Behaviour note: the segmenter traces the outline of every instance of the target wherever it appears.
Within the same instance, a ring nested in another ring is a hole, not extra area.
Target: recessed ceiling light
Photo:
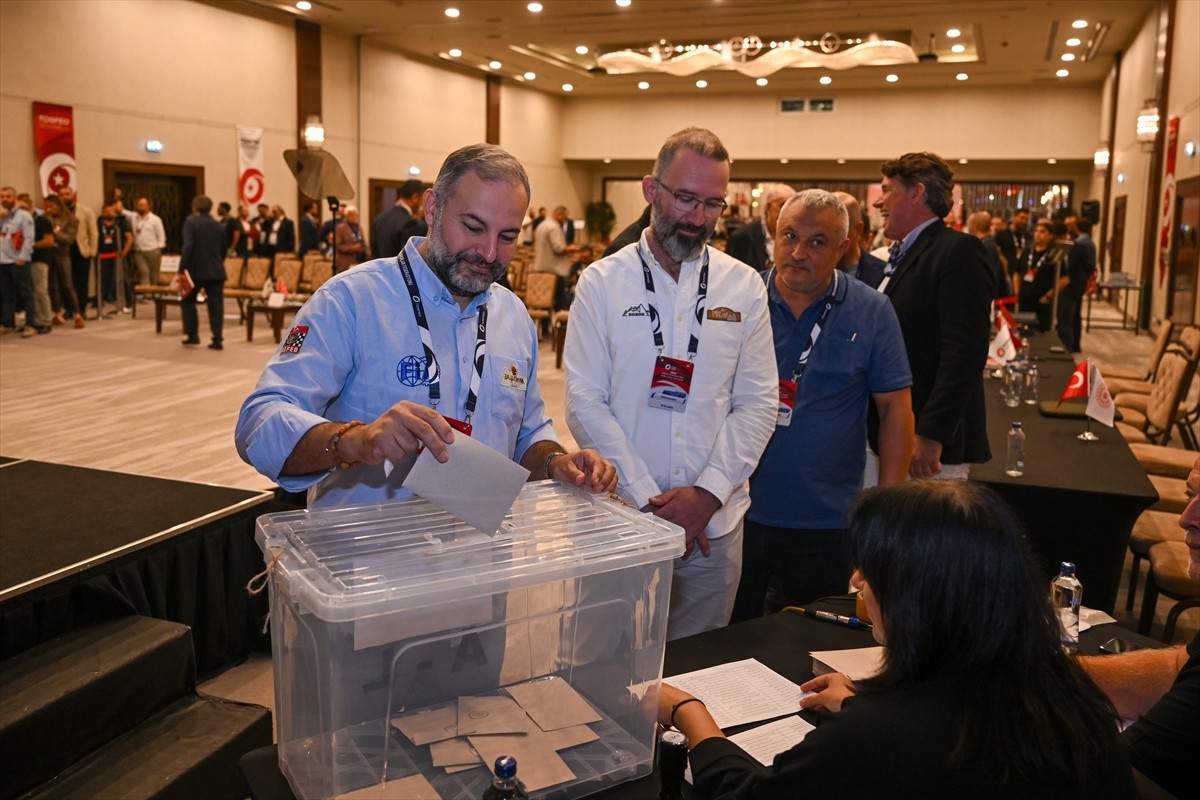
[[[962,165],[969,163],[967,158],[961,158],[957,160],[959,164]]]
[[[951,50],[953,53],[960,54],[966,51],[965,44],[957,43],[951,46]]]
[[[299,0],[296,4],[296,9],[303,11],[309,11],[312,7],[311,2],[308,2],[308,0]]]
[[[574,89],[573,85],[569,83],[565,83],[561,87],[564,92],[570,92]]]
[[[760,86],[766,86],[769,82],[767,78],[758,78],[756,81],[756,85]]]
[[[899,79],[898,75],[894,74],[888,74],[886,77],[886,81],[890,83],[896,83]]]
[[[579,55],[587,55],[589,52],[589,47],[585,45],[580,45],[575,48],[575,52]]]
[[[1072,27],[1076,29],[1082,29],[1088,27],[1088,21],[1081,19],[1076,20],[1072,23]]]
[[[1066,40],[1066,45],[1070,47],[1075,47],[1081,45],[1081,39],[1073,37]]]
[[[461,15],[459,9],[451,7],[452,8],[446,8],[444,12],[445,16],[452,18],[457,18]]]
[[[1076,59],[1076,55],[1073,53],[1065,53],[1061,55],[1061,60],[1065,62],[1071,62]]]
[[[829,76],[823,76],[819,78],[819,83],[822,85],[828,85],[832,83],[832,78]]]
[[[789,163],[789,159],[785,157],[786,158],[780,158],[779,161],[780,164],[787,164]]]
[[[949,38],[957,38],[961,35],[961,31],[956,28],[951,28],[946,31],[946,36]]]
[[[531,2],[527,4],[527,8],[530,12],[537,13],[541,12],[543,8],[542,4],[537,2]]]
[[[969,76],[967,73],[958,73],[955,80],[962,81],[968,80]]]
[[[1056,76],[1061,78],[1069,76],[1070,72],[1066,69],[1060,69],[1056,71]]]
[[[638,90],[646,90],[650,88],[649,82],[645,81],[640,81],[637,85]]]
[[[697,80],[695,84],[697,88],[701,88],[702,89],[708,87],[708,82],[702,79],[701,80]]]
[[[532,71],[528,71],[524,73],[524,78],[527,80],[533,80],[536,78],[536,74]]]
[[[607,157],[603,159],[603,163],[607,164],[611,164],[612,163],[612,159],[608,157]]]
[[[497,70],[502,67],[502,63],[497,60],[491,60],[488,65],[490,69]]]
[[[838,158],[837,161],[838,164],[843,165],[847,162],[845,158]]]
[[[1057,163],[1057,159],[1053,158],[1048,158],[1047,160],[1047,164],[1051,164],[1052,165]]]
[[[617,6],[622,8],[629,7],[631,4],[632,0],[615,0]]]
[[[457,48],[453,48],[448,51],[448,55],[453,58],[459,58],[462,54],[462,50]]]

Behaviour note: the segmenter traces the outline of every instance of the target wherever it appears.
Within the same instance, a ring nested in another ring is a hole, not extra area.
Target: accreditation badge
[[[694,364],[690,361],[671,358],[659,355],[656,359],[649,395],[648,405],[653,408],[659,408],[677,412],[684,412],[687,401],[694,368]]]
[[[789,427],[792,418],[797,390],[797,382],[793,380],[781,380],[779,382],[779,400],[777,416],[777,427]]]

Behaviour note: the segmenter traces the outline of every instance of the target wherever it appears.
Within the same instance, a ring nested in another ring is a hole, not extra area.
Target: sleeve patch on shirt
[[[282,352],[294,354],[299,353],[307,336],[309,330],[308,326],[295,326],[289,332],[282,346]]]
[[[527,387],[526,379],[519,374],[516,364],[512,364],[501,373],[501,381],[503,386],[521,391],[525,391]]]
[[[741,322],[742,318],[740,312],[731,309],[727,307],[718,307],[707,310],[707,319],[717,321]]]

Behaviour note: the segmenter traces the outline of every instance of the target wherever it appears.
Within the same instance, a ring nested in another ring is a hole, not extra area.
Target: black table
[[[1096,442],[1081,442],[1076,436],[1085,430],[1085,420],[1044,417],[1035,405],[1005,406],[1000,393],[1002,380],[985,378],[988,434],[993,457],[987,464],[972,465],[970,478],[994,489],[1013,507],[1024,525],[1036,556],[1048,576],[1056,574],[1061,561],[1075,562],[1084,588],[1083,604],[1112,613],[1115,605],[1130,531],[1139,514],[1159,499],[1154,488],[1119,432],[1093,421],[1090,429],[1100,437]],[[1058,400],[1076,364],[1068,356],[1049,353],[1049,336],[1034,336],[1030,342],[1040,374],[1040,400]],[[1013,421],[1020,421],[1026,434],[1025,475],[1011,478],[1004,473],[1007,435]]]
[[[794,682],[801,683],[813,677],[811,651],[873,647],[875,643],[870,631],[853,629],[788,612],[779,613],[670,642],[666,646],[663,675],[667,677],[752,657]],[[252,751],[239,762],[254,800],[297,800],[279,769],[277,746]],[[1082,632],[1080,639],[1080,653],[1096,655],[1100,644],[1115,636],[1149,648],[1165,646],[1160,642],[1112,625],[1105,625]],[[645,800],[658,796],[658,775],[653,774],[589,795],[590,800]],[[828,600],[812,605],[845,614],[853,614],[854,600],[847,597]],[[726,734],[735,734],[766,723],[759,722],[727,729]],[[800,716],[815,724],[818,716],[808,711],[801,711]],[[690,786],[684,785],[684,793],[690,796]]]

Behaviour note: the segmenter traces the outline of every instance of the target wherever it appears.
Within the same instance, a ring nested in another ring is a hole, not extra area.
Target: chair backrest
[[[293,294],[299,292],[299,284],[302,262],[295,258],[284,258],[276,261],[275,268],[275,283],[282,281],[288,294]]]
[[[1181,330],[1178,343],[1187,351],[1187,355],[1195,361],[1200,355],[1200,327],[1192,325],[1188,325]]]
[[[273,254],[274,264],[277,265],[283,260],[288,259],[297,259],[298,257],[295,251],[281,251]]]
[[[226,276],[224,287],[230,289],[242,287],[243,272],[245,265],[244,260],[239,257],[228,257],[224,259],[224,265]]]
[[[1160,322],[1159,332],[1148,358],[1147,369],[1147,376],[1153,380],[1163,355],[1170,341],[1174,326],[1173,320],[1165,319]]]
[[[314,292],[333,275],[333,262],[329,259],[319,257],[314,259],[306,258],[302,273],[302,287],[309,293]]]
[[[1169,439],[1171,427],[1174,423],[1179,405],[1190,383],[1196,367],[1196,361],[1191,359],[1179,347],[1170,347],[1163,355],[1156,373],[1149,398],[1147,402],[1145,434],[1153,443],[1166,445]]]
[[[531,259],[523,255],[516,255],[510,263],[509,272],[509,285],[511,290],[519,296],[523,296],[526,288],[526,280]]]
[[[247,260],[246,267],[243,277],[242,287],[248,289],[261,290],[269,276],[270,272],[271,260],[263,257],[252,257]]]
[[[531,272],[526,275],[526,283],[524,299],[527,308],[541,310],[552,310],[554,302],[556,284],[558,277],[552,273]]]

